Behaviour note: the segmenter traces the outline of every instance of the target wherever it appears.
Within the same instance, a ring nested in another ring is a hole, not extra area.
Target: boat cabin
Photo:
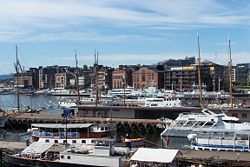
[[[70,123],[72,124],[32,124],[31,127],[32,137],[32,141],[50,142],[57,143],[63,143],[68,142],[69,144],[84,143],[88,144],[92,144],[94,143],[94,139],[103,138],[115,138],[116,134],[116,130],[114,125],[110,123],[100,124],[90,123],[78,124],[74,124]]]

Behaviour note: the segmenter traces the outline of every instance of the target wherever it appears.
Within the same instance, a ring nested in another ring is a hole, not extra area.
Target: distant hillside
[[[13,74],[2,74],[4,75],[0,75],[0,80],[4,80],[13,78]]]

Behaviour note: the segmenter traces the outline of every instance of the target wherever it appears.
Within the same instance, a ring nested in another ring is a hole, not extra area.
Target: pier
[[[73,116],[67,119],[68,124],[69,123],[78,123],[95,122],[99,123],[109,121],[111,121],[116,124],[117,128],[122,128],[126,130],[127,131],[128,130],[137,129],[141,131],[157,131],[158,129],[163,127],[163,123],[165,124],[166,122],[162,122],[165,120],[147,119],[138,119],[118,118],[112,118],[92,117],[83,117]],[[8,116],[6,121],[7,121],[6,125],[11,127],[16,125],[29,127],[33,123],[65,123],[65,119],[60,115],[62,114],[52,114],[40,113],[42,114],[34,113],[16,113]]]
[[[70,117],[67,121],[70,123],[95,122],[100,122],[111,121],[117,124],[117,128],[123,128],[126,130],[137,129],[146,131],[151,130],[155,131],[167,123],[165,120],[175,120],[179,113],[188,112],[200,112],[201,108],[185,107],[178,107],[174,108],[170,107],[169,108],[159,107],[142,107],[120,106],[86,106],[81,105],[76,108],[74,116]],[[28,113],[30,112],[22,113],[8,113],[7,120],[7,126],[20,125],[24,125],[29,127],[31,123],[61,123],[65,122],[64,118],[62,117],[61,113],[51,113],[44,111],[46,112],[34,113]],[[250,108],[233,108],[225,110],[225,111],[228,116],[236,116],[243,121],[250,121]],[[222,111],[219,109],[213,109],[214,112],[219,113]]]

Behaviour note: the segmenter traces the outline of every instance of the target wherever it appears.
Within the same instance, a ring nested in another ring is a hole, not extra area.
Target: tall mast
[[[201,68],[200,53],[200,46],[199,39],[199,35],[197,32],[197,40],[198,54],[198,82],[199,86],[198,84],[199,90],[199,102],[201,109],[203,107],[202,96],[202,92],[201,77]]]
[[[98,78],[98,51],[97,53],[95,49],[94,54],[95,61],[94,68],[95,82],[95,86],[96,96],[95,105],[97,106],[99,102],[99,93]]]
[[[17,92],[17,111],[20,112],[20,91],[19,86],[20,82],[19,84],[20,75],[19,68],[21,67],[20,64],[19,60],[18,59],[18,48],[16,44],[16,63],[15,61],[14,65],[16,72],[16,82],[17,86],[16,84]]]
[[[76,68],[76,82],[77,96],[77,101],[78,105],[80,101],[80,95],[79,80],[79,71],[78,64],[77,53],[75,49],[75,54]]]
[[[125,107],[126,103],[126,95],[125,97],[126,91],[126,69],[124,69],[124,73],[123,84],[123,104]]]
[[[229,75],[229,84],[230,98],[230,107],[233,107],[233,103],[232,88],[232,65],[231,50],[231,44],[230,37],[228,37],[229,47],[229,61],[228,65]]]

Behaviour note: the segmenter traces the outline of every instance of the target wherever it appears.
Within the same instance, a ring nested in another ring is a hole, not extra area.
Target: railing
[[[33,131],[32,136],[43,137],[54,138],[58,138],[62,139],[66,137],[66,132],[52,133],[54,132],[34,132]],[[80,138],[80,133],[78,132],[67,132],[67,138]]]

